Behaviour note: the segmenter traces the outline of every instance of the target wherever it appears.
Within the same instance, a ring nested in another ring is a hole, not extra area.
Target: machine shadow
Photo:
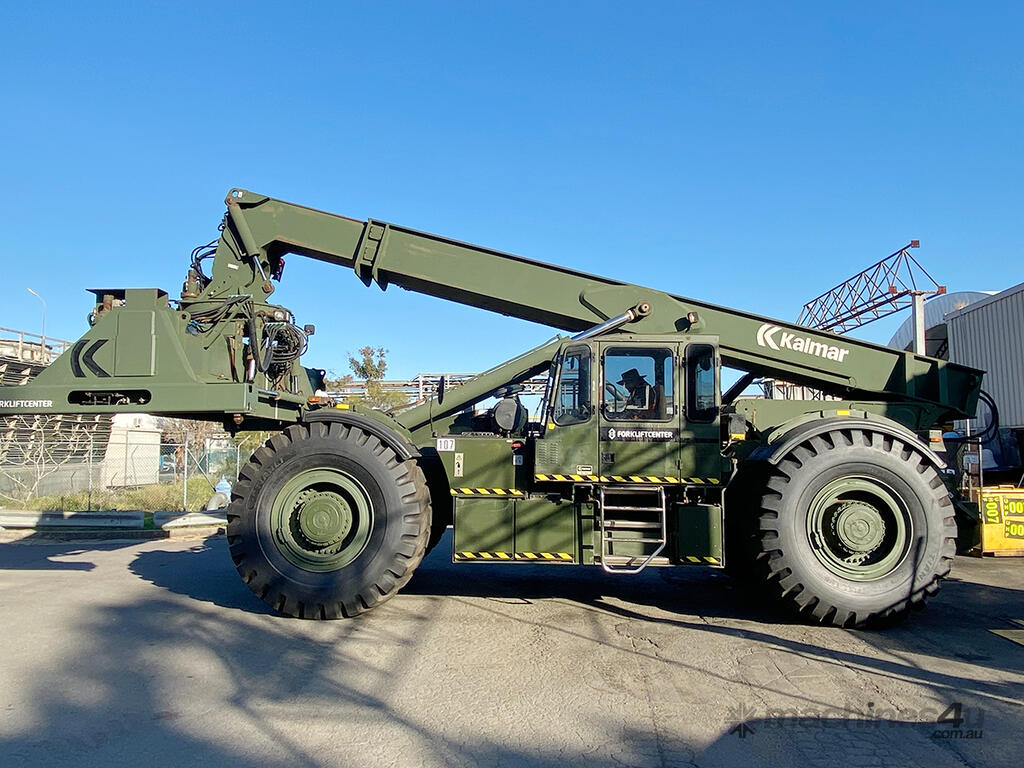
[[[1016,707],[1006,703],[1024,701],[1024,684],[1019,682],[1024,660],[1009,641],[986,630],[999,611],[1017,612],[1024,607],[1022,592],[952,579],[946,585],[946,591],[924,611],[885,631],[852,631],[787,624],[723,574],[702,569],[655,569],[627,578],[606,574],[597,568],[550,565],[451,564],[447,538],[426,558],[397,599],[357,620],[321,623],[276,617],[236,576],[224,538],[213,538],[187,551],[141,551],[129,567],[134,574],[172,593],[229,610],[201,613],[229,623],[267,622],[275,628],[274,645],[288,644],[285,638],[317,631],[344,636],[365,626],[381,632],[396,631],[408,616],[436,623],[447,600],[467,602],[506,621],[534,624],[557,644],[561,632],[576,637],[593,614],[657,631],[694,631],[709,638],[738,639],[754,648],[786,653],[816,665],[826,665],[927,687],[942,701],[961,701],[1013,722]],[[761,722],[755,741],[724,732],[700,764],[748,764],[741,758],[747,748],[756,744],[758,758],[784,758],[787,740],[796,735],[810,740],[833,731],[777,729]],[[562,626],[539,620],[530,603],[551,600],[578,606]],[[668,669],[686,675],[691,668],[687,654],[661,652],[655,658]],[[1016,675],[999,680],[979,679],[974,670],[977,664]],[[555,765],[533,756],[516,755],[520,765]],[[854,736],[848,748],[855,753],[863,744]],[[764,712],[738,714],[740,718],[757,720]],[[907,724],[908,729],[884,732],[905,734],[921,725]]]
[[[670,612],[742,619],[760,622],[785,623],[785,619],[765,610],[758,602],[737,590],[731,580],[719,571],[672,569],[652,569],[632,577],[619,577],[604,573],[599,568],[532,564],[453,564],[450,559],[451,530],[418,567],[412,579],[399,594],[438,597],[456,596],[521,601],[557,598],[595,607],[610,598],[633,604],[652,605]],[[148,550],[139,552],[128,567],[135,576],[171,592],[230,609],[270,615],[274,612],[254,596],[238,577],[228,553],[224,537],[210,537],[186,550]]]
[[[754,599],[738,590],[734,582],[721,570],[700,568],[650,568],[639,574],[631,575],[608,574],[599,568],[559,564],[451,562],[451,530],[449,530],[433,552],[423,561],[401,593],[434,596],[453,596],[511,600],[562,599],[593,606],[608,598],[634,604],[647,605],[675,613],[745,619],[758,622],[786,623],[786,619],[768,611]]]
[[[129,565],[130,572],[147,582],[176,594],[229,609],[264,615],[276,615],[269,606],[257,598],[241,580],[231,561],[226,540],[222,535],[216,535],[198,542],[187,550],[148,550],[140,552]]]
[[[615,576],[595,567],[521,564],[452,564],[449,559],[451,531],[425,561],[401,594],[478,598],[507,602],[526,602],[549,599],[571,601],[591,609],[634,621],[717,634],[739,636],[754,643],[781,648],[809,658],[865,668],[886,675],[900,676],[938,687],[990,696],[1024,699],[1024,685],[980,682],[953,669],[950,664],[976,663],[1013,673],[1024,673],[1024,654],[1015,653],[1009,641],[987,630],[1013,627],[1012,618],[1024,616],[1024,591],[972,582],[955,577],[946,580],[938,597],[931,600],[925,610],[914,613],[903,622],[883,629],[845,630],[807,625],[774,611],[756,592],[718,570],[702,568],[653,568],[632,576]],[[830,648],[834,636],[849,632],[879,651],[883,657]],[[912,653],[929,657],[926,664],[899,661]]]
[[[79,560],[66,562],[56,558],[73,556],[77,557],[92,551],[110,551],[139,544],[139,539],[103,540],[90,540],[86,538],[60,539],[44,535],[32,534],[14,541],[0,542],[0,570],[47,570],[92,571],[96,564]]]
[[[166,589],[130,603],[98,605],[65,627],[77,649],[56,662],[43,653],[31,674],[22,676],[7,695],[31,708],[32,715],[22,726],[0,732],[0,753],[4,765],[93,767],[136,766],[151,759],[168,768],[202,765],[266,768],[368,765],[368,752],[385,754],[403,744],[414,744],[416,757],[425,765],[462,765],[585,766],[585,760],[564,760],[560,754],[538,755],[493,741],[484,728],[467,729],[456,737],[410,713],[399,692],[422,663],[425,640],[437,615],[432,610],[403,612],[397,617],[386,607],[367,621],[314,623],[261,615],[257,600],[243,606],[233,591],[232,564],[216,540],[182,552],[140,552],[135,573],[146,573]],[[228,611],[187,609],[172,592],[243,610]],[[361,730],[371,745],[347,741],[353,727]],[[312,736],[294,723],[319,723],[322,730]],[[333,737],[325,724],[337,724]]]
[[[1011,652],[1012,644],[986,630],[1012,627],[1010,617],[1024,615],[1024,591],[980,584],[954,578],[947,580],[939,597],[901,624],[882,630],[857,630],[854,635],[887,655],[926,654],[932,662],[924,667],[852,652],[828,650],[829,638],[845,630],[803,626],[771,610],[760,598],[718,570],[674,568],[653,569],[628,577],[607,574],[595,567],[582,568],[569,565],[451,563],[450,532],[421,564],[394,604],[399,605],[403,596],[474,598],[516,604],[555,599],[634,621],[736,636],[817,658],[827,656],[838,663],[851,664],[944,686],[996,690],[997,683],[977,683],[945,669],[942,662],[977,663],[1011,672],[1024,672],[1024,655]],[[129,566],[132,573],[161,588],[192,599],[251,614],[274,615],[240,580],[231,562],[224,537],[213,537],[185,551],[152,550],[140,552]],[[1024,686],[1012,685],[1003,694],[1024,698]]]

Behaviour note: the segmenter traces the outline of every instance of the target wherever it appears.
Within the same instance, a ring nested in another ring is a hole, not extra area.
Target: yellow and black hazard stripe
[[[565,552],[515,552],[515,560],[539,561],[572,562],[574,557],[570,554]]]
[[[680,558],[682,563],[686,564],[713,565],[721,565],[721,559],[719,558],[708,556],[685,555]]]
[[[451,488],[451,496],[487,496],[510,497],[521,497],[525,496],[524,491],[518,489],[500,488]]]
[[[568,552],[522,552],[510,553],[502,551],[488,552],[455,551],[453,557],[454,561],[513,561],[562,562],[573,562],[575,558]]]
[[[513,554],[501,551],[495,552],[474,552],[464,551],[464,552],[454,552],[454,560],[458,561],[491,560],[502,560],[509,561],[514,559]]]
[[[675,484],[698,485],[720,485],[720,480],[716,478],[682,477],[669,476],[613,475],[573,474],[539,474],[535,474],[535,480],[545,482],[584,482],[642,484]]]

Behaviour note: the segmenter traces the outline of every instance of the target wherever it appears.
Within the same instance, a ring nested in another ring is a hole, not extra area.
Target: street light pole
[[[47,363],[49,362],[48,357],[49,357],[46,345],[45,325],[46,321],[46,303],[40,294],[31,288],[27,288],[27,291],[38,299],[39,299],[42,305],[42,317],[41,340],[41,349],[42,355]]]

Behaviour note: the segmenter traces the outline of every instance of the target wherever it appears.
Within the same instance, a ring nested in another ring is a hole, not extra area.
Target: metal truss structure
[[[909,307],[913,309],[915,322],[915,346],[923,355],[924,347],[923,306],[925,298],[946,293],[946,287],[938,284],[919,262],[911,255],[910,249],[919,248],[919,240],[912,240],[907,245],[827,291],[804,305],[797,322],[801,325],[842,334]],[[802,387],[777,379],[763,379],[758,382],[766,398],[821,400],[836,399],[812,388]]]
[[[841,334],[894,313],[913,304],[915,296],[940,295],[946,292],[945,286],[939,285],[917,260],[910,254],[910,249],[919,247],[919,241],[913,239],[909,244],[805,304],[798,319],[799,324],[823,330],[830,330]]]

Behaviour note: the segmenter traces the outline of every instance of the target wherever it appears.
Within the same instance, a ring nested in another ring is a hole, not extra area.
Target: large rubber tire
[[[353,617],[387,600],[408,582],[424,554],[430,528],[431,506],[425,478],[414,460],[403,461],[379,439],[358,428],[338,423],[317,422],[292,426],[267,440],[241,471],[227,511],[230,554],[242,578],[259,598],[281,614],[310,619]]]
[[[755,571],[772,596],[785,608],[812,622],[845,627],[866,627],[896,623],[938,591],[940,580],[949,573],[955,552],[956,530],[953,505],[939,473],[918,448],[904,441],[863,428],[843,427],[809,439],[795,448],[773,467],[764,488],[759,519]]]

